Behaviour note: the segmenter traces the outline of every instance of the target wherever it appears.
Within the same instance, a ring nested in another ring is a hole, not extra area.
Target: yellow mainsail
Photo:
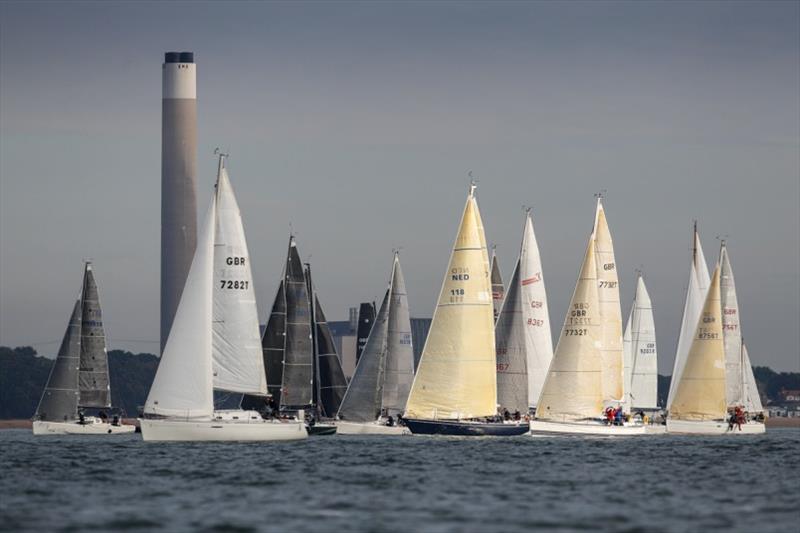
[[[670,418],[693,421],[725,419],[726,413],[726,374],[720,291],[720,268],[718,264],[713,274],[702,312],[698,322],[685,364],[669,413]]]
[[[582,267],[537,407],[536,418],[545,420],[568,421],[601,417],[603,408],[602,369],[600,311],[598,299],[595,242],[593,234],[589,240]]]
[[[612,401],[621,401],[623,397],[623,361],[622,322],[619,289],[619,282],[612,239],[601,198],[598,199],[595,223],[593,234],[595,241],[598,294],[601,324],[600,331],[601,338],[603,399],[607,402]]]
[[[494,415],[496,411],[496,364],[493,309],[488,252],[481,218],[472,185],[470,189],[461,222],[430,329],[406,407],[406,417],[425,419],[462,419]]]

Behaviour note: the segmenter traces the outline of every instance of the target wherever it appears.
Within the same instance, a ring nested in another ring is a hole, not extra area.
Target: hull
[[[549,435],[547,434],[576,435],[615,436],[630,436],[645,435],[647,432],[645,425],[630,425],[618,426],[608,425],[599,421],[573,422],[558,422],[539,420],[532,420],[530,423],[530,431],[532,435]]]
[[[673,434],[723,435],[731,435],[760,434],[765,433],[765,424],[758,422],[748,422],[741,425],[741,430],[736,426],[730,431],[728,421],[691,421],[668,419],[666,427],[668,433]]]
[[[265,420],[240,422],[227,420],[200,420],[196,421],[168,419],[139,419],[143,441],[159,442],[176,441],[290,441],[306,439],[308,435],[303,422],[298,420]]]
[[[336,425],[338,429],[338,434],[349,435],[408,435],[412,433],[407,427],[401,426],[387,426],[376,422],[368,423],[358,423],[354,422],[338,421]]]
[[[527,433],[529,429],[528,423],[524,422],[517,424],[462,421],[427,420],[403,418],[409,430],[416,435],[441,435],[464,436],[515,436]]]
[[[136,426],[132,425],[113,425],[109,423],[99,422],[93,422],[82,424],[76,421],[72,422],[60,422],[38,421],[33,422],[32,426],[34,435],[96,435],[119,434],[128,434],[136,432]]]
[[[312,426],[306,426],[307,434],[311,436],[324,436],[333,435],[337,433],[338,429],[336,425],[325,423],[317,423]]]
[[[667,426],[664,424],[650,424],[645,426],[645,433],[649,435],[659,435],[667,433]]]

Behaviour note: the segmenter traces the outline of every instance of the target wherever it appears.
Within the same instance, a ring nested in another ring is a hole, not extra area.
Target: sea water
[[[141,435],[52,437],[34,437],[26,430],[0,430],[0,528],[7,530],[111,530],[319,532],[330,531],[520,532],[538,529],[565,531],[797,531],[800,520],[800,430],[771,428],[766,435],[730,437],[655,436],[624,438],[536,437],[488,438],[326,436],[297,443],[265,444],[165,444],[141,442]]]

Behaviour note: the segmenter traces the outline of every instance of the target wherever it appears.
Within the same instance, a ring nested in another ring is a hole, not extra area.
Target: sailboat
[[[303,419],[264,419],[256,410],[214,410],[213,389],[266,396],[267,389],[259,341],[258,321],[249,257],[239,210],[224,163],[226,154],[219,154],[216,189],[203,225],[195,254],[163,353],[140,420],[142,434],[144,441],[282,441],[303,439],[307,437]]]
[[[497,321],[505,296],[505,289],[496,253],[496,247],[492,246],[491,269],[491,283],[494,320]]]
[[[530,407],[535,409],[553,354],[548,308],[540,255],[534,232],[529,208],[526,212],[520,253],[495,328],[497,363],[497,383],[498,405],[512,413],[528,413]]]
[[[335,416],[347,385],[331,334],[312,284],[309,265],[303,266],[294,235],[290,235],[284,271],[262,339],[262,354],[270,400],[257,395],[245,395],[242,400],[242,408],[263,411],[269,405],[272,411],[282,414],[292,414],[302,410],[309,415],[308,432],[317,435],[336,433],[336,426],[320,421],[326,418],[331,419]]]
[[[620,402],[622,398],[622,341],[618,286],[613,249],[602,203],[598,198],[594,229],[590,236],[579,276],[552,361],[538,402],[535,418],[530,424],[532,434],[545,434],[640,435],[645,433],[645,427],[640,424],[608,425],[601,415],[609,400]]]
[[[413,353],[409,309],[404,280],[400,266],[399,254],[395,251],[390,281],[362,354],[339,409],[337,426],[339,434],[365,434],[398,435],[411,433],[408,428],[395,422],[394,416],[403,413],[413,378]]]
[[[652,412],[658,410],[657,387],[657,354],[656,339],[652,303],[641,272],[637,276],[636,292],[623,337],[624,369],[624,408],[627,413],[639,411]]]
[[[482,222],[474,192],[476,185],[472,182],[461,221],[430,328],[408,399],[405,420],[412,433],[473,436],[488,435],[506,436],[526,433],[528,424],[506,424],[486,421],[487,417],[495,418],[497,411],[497,393],[496,362],[490,266]]]
[[[111,409],[111,402],[106,343],[98,292],[91,262],[86,262],[80,295],[74,305],[70,320],[35,414],[32,426],[34,435],[53,434],[110,434],[133,433],[136,426],[121,424],[119,415],[114,415],[110,422],[105,410]],[[100,409],[98,416],[88,416],[84,413],[89,409]]]
[[[726,382],[726,399],[729,412],[739,408],[749,415],[754,416],[763,415],[763,410],[748,354],[741,334],[739,307],[734,277],[726,242],[722,239],[720,253],[720,276],[723,335],[725,354]],[[765,423],[750,419],[742,426],[737,425],[735,429],[737,433],[765,433]]]

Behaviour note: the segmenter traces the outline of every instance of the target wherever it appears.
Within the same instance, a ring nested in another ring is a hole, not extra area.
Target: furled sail
[[[528,383],[526,326],[522,313],[522,300],[520,278],[520,260],[518,260],[513,272],[509,287],[495,325],[497,388],[497,402],[500,408],[513,412],[518,411],[525,414],[528,410]]]
[[[213,413],[212,332],[211,324],[213,316],[212,303],[214,260],[214,243],[216,208],[216,194],[212,199],[197,245],[195,253],[169,335],[162,354],[156,374],[145,404],[144,411],[146,415],[168,416],[186,418],[210,418]]]
[[[224,163],[224,155],[220,155],[216,190],[217,208],[214,251],[213,328],[212,346],[215,388],[233,392],[266,395],[267,390],[258,321],[258,317],[249,256],[240,211]]]
[[[438,301],[410,394],[406,410],[408,417],[426,419],[461,419],[494,415],[496,411],[496,365],[493,312],[488,253],[480,214],[472,185],[467,199],[460,225]]]
[[[414,357],[412,341],[409,306],[405,283],[397,251],[394,256],[391,283],[391,298],[389,308],[387,334],[387,350],[384,375],[382,406],[389,414],[404,413],[414,376]]]
[[[651,300],[643,279],[640,273],[637,282],[636,293],[629,326],[631,339],[630,346],[631,367],[630,374],[630,380],[625,384],[628,392],[626,405],[632,409],[654,409],[658,408],[657,389],[657,355],[655,327]]]
[[[596,267],[597,272],[599,307],[601,321],[600,325],[602,364],[603,397],[605,401],[621,401],[623,394],[622,381],[623,377],[622,326],[618,276],[612,239],[605,215],[602,198],[598,198],[593,238],[595,239]]]
[[[706,262],[700,241],[696,223],[695,224],[693,234],[693,251],[686,297],[676,354],[667,402],[667,410],[669,410],[691,345],[698,319],[702,310],[707,291],[710,281]]]
[[[579,277],[565,319],[549,371],[536,410],[536,419],[559,421],[573,421],[600,417],[603,409],[603,360],[600,347],[602,337],[595,251],[595,240],[593,235],[589,240]]]
[[[702,312],[697,322],[695,333],[669,412],[670,417],[681,420],[720,420],[726,417],[726,378],[720,295],[720,269],[718,266],[714,271],[710,286],[706,296]]]
[[[82,299],[82,305],[79,385],[80,393],[79,406],[84,407],[92,407],[105,408],[111,407],[110,386],[106,343],[98,290],[94,277],[91,262],[86,262]]]
[[[344,420],[358,422],[371,422],[377,420],[381,413],[385,363],[387,348],[389,309],[391,294],[391,286],[386,291],[377,316],[373,324],[355,371],[342,400],[337,416]]]
[[[35,419],[47,421],[60,422],[78,419],[78,406],[79,392],[78,381],[80,362],[81,315],[82,311],[81,300],[78,299],[75,304],[57,356],[52,368],[44,391],[36,411]]]
[[[750,413],[760,413],[764,411],[756,381],[751,364],[746,345],[742,342],[742,364],[744,375],[744,395],[743,402],[745,410]]]
[[[494,247],[493,248],[491,262],[491,283],[492,289],[493,311],[495,321],[498,319],[505,296],[505,289],[501,274],[501,273]]]

